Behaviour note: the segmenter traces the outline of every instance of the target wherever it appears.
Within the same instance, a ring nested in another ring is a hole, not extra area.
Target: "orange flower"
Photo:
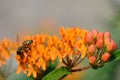
[[[74,27],[72,28],[67,28],[61,27],[63,28],[60,28],[59,32],[61,37],[60,42],[60,44],[59,49],[60,53],[58,57],[61,58],[60,60],[62,60],[64,64],[70,68],[72,68],[76,66],[81,62],[78,62],[84,59],[86,54],[87,49],[86,48],[85,44],[84,43],[84,38],[87,33],[87,32],[86,30]],[[60,55],[63,57],[59,57]],[[81,60],[80,59],[81,57]]]
[[[73,27],[75,28],[66,28],[66,29],[62,27],[60,30],[61,39],[61,43],[62,47],[61,45],[61,50],[64,51],[64,55],[62,51],[61,54],[63,54],[64,58],[67,54],[72,60],[72,55],[76,55],[81,54],[82,56],[82,58],[84,58],[86,53],[86,48],[84,42],[84,36],[86,35],[87,31],[83,29],[77,28]]]
[[[4,39],[0,41],[0,66],[3,64],[7,63],[6,62],[10,57],[12,53],[14,53],[17,46],[15,43],[16,42],[13,42],[5,38]]]
[[[27,38],[25,37],[24,39],[25,41],[22,43],[22,45],[24,52],[20,55],[16,55],[17,61],[18,59],[19,67],[21,67],[21,68],[29,77],[32,73],[34,77],[37,77],[37,71],[38,73],[40,69],[45,70],[46,70],[47,65],[48,67],[48,62],[50,61],[54,61],[57,57],[57,51],[58,53],[57,47],[56,49],[59,40],[57,36],[51,36],[44,34],[38,34],[40,35],[30,36],[32,37],[28,36],[30,37],[27,36]],[[24,47],[25,45],[23,45],[23,43],[25,44],[26,42],[26,40],[32,40],[34,42],[28,45],[30,46],[27,46],[27,48],[29,48],[26,52],[25,49],[26,47]],[[17,71],[20,72],[20,70]]]

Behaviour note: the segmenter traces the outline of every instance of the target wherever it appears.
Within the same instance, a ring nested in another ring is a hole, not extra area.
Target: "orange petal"
[[[36,71],[33,71],[33,77],[36,78],[37,76],[37,75]]]
[[[33,73],[32,72],[30,69],[27,74],[27,76],[29,76]]]
[[[81,52],[81,58],[84,58],[86,55],[86,51],[87,51],[85,46],[83,46],[81,50],[82,54]]]
[[[45,70],[46,70],[46,63],[44,61],[42,64],[42,69]]]
[[[19,74],[21,71],[21,67],[19,65],[16,73]]]
[[[68,55],[70,60],[71,59],[72,60],[73,59],[72,54],[71,51]]]

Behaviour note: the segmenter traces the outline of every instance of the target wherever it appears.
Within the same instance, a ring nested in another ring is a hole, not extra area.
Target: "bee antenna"
[[[20,44],[20,36],[19,32],[16,36],[17,46],[21,45]]]

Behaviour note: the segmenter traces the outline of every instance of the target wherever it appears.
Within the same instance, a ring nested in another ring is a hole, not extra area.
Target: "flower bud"
[[[117,47],[116,43],[112,40],[111,41],[113,44],[113,51],[117,49]]]
[[[98,39],[96,43],[96,47],[98,48],[102,48],[104,46],[104,42],[103,39]]]
[[[95,45],[91,44],[88,48],[89,53],[95,53],[96,49]]]
[[[110,32],[105,32],[104,35],[105,40],[106,38],[110,38]]]
[[[105,42],[105,46],[106,46],[112,41],[110,40],[112,39],[108,38],[104,40]]]
[[[93,36],[92,32],[90,32],[86,35],[85,40],[86,43],[91,43],[93,40],[94,39]]]
[[[115,42],[112,40],[111,41],[107,46],[107,51],[110,52],[116,50],[117,46]]]
[[[98,31],[94,29],[93,31],[92,29],[92,31],[94,38],[96,38],[98,33]]]
[[[108,62],[110,60],[111,56],[111,54],[107,52],[106,52],[102,55],[101,60],[104,62]]]
[[[113,50],[113,44],[111,43],[107,45],[107,51],[110,52]]]
[[[104,35],[102,32],[99,32],[97,38],[98,39],[103,39]]]
[[[91,56],[90,58],[89,56],[89,63],[91,64],[95,64],[97,60],[95,56]]]

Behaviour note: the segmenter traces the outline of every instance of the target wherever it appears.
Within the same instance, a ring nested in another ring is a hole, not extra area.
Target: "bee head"
[[[29,44],[33,43],[33,40],[27,40],[23,42],[27,45],[31,45]]]

